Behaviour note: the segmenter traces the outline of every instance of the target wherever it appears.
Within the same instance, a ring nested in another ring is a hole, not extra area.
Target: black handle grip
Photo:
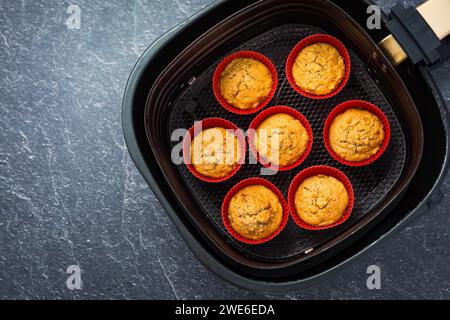
[[[397,4],[391,9],[390,20],[386,25],[394,37],[414,64],[418,63],[422,61],[429,65],[435,64],[437,62],[443,60],[450,55],[450,45],[444,41],[441,42],[434,32],[419,12],[415,8],[411,7],[405,8],[401,4]]]

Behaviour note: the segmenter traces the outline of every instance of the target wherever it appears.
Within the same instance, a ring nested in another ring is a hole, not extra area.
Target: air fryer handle
[[[441,40],[447,37],[450,33],[450,22],[449,18],[450,12],[450,0],[429,0],[416,7],[417,12],[421,15],[438,38]]]
[[[408,57],[413,64],[424,62],[429,66],[450,56],[450,45],[441,41],[450,34],[450,0],[428,0],[415,8],[411,7],[406,8],[399,4],[393,7],[389,16],[390,20],[386,23],[386,27],[393,33],[380,42],[380,46],[390,59],[392,63],[396,65],[402,62]]]

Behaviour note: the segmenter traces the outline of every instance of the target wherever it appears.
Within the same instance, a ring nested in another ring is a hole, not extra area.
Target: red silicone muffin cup
[[[226,180],[230,178],[238,172],[245,160],[246,146],[245,137],[241,129],[231,122],[224,119],[218,118],[208,118],[194,124],[188,131],[185,136],[183,140],[183,158],[184,162],[191,173],[197,178],[203,181],[213,183],[221,182]],[[235,136],[237,137],[240,148],[240,153],[238,159],[238,164],[234,170],[228,175],[224,177],[220,178],[215,178],[207,177],[199,173],[191,163],[190,149],[191,143],[194,137],[202,130],[213,127],[222,127],[222,128],[234,130]]]
[[[273,97],[276,91],[278,84],[278,78],[276,69],[271,60],[266,57],[258,52],[250,51],[240,51],[234,53],[227,57],[222,60],[217,67],[213,76],[213,92],[216,98],[223,108],[233,113],[241,115],[246,115],[255,113],[259,111],[267,105]],[[272,75],[273,85],[271,90],[268,96],[258,107],[251,109],[240,109],[228,103],[223,97],[220,90],[220,76],[225,67],[233,60],[238,58],[252,58],[257,60],[265,64],[269,69]]]
[[[236,239],[244,243],[255,245],[264,243],[269,241],[275,237],[283,230],[286,225],[289,215],[289,209],[285,199],[280,191],[277,187],[267,180],[258,177],[254,177],[243,180],[231,188],[224,198],[221,211],[222,219],[224,225],[230,234]],[[228,216],[228,211],[229,203],[233,196],[240,190],[246,187],[252,185],[260,185],[264,186],[268,188],[276,194],[280,201],[282,206],[283,212],[283,218],[281,223],[277,230],[270,235],[264,238],[257,240],[249,239],[242,236],[235,231],[230,224]]]
[[[256,147],[254,143],[255,131],[263,120],[275,114],[281,113],[285,113],[290,115],[299,120],[306,130],[309,138],[309,140],[306,151],[304,153],[298,160],[291,164],[286,166],[278,167],[273,166],[273,169],[276,169],[280,171],[287,171],[292,169],[296,167],[302,163],[306,159],[310,152],[313,144],[313,132],[309,123],[307,119],[298,111],[290,107],[284,106],[275,106],[265,110],[256,116],[249,126],[248,135],[248,141],[250,149],[253,155],[263,166],[267,167],[271,167],[271,163],[266,161],[263,157],[258,154]]]
[[[309,230],[322,230],[332,228],[345,222],[349,217],[352,211],[354,203],[354,195],[351,183],[344,173],[335,168],[327,166],[314,166],[303,170],[293,179],[288,191],[288,203],[291,216],[297,225],[301,228]],[[318,174],[322,174],[332,176],[334,177],[343,183],[349,195],[349,202],[346,211],[340,220],[332,224],[324,226],[312,226],[303,221],[297,213],[295,206],[295,194],[300,184],[307,178]]]
[[[354,167],[358,167],[367,165],[373,162],[379,158],[384,152],[387,148],[389,143],[391,131],[390,130],[390,125],[388,120],[384,113],[375,105],[366,101],[358,100],[350,100],[340,104],[331,111],[327,118],[325,122],[323,134],[324,143],[327,150],[332,157],[337,161],[343,164]],[[368,159],[363,161],[355,162],[348,161],[344,159],[339,156],[333,151],[329,142],[329,130],[332,122],[337,115],[350,108],[355,108],[364,109],[376,115],[381,121],[383,125],[385,136],[384,140],[380,148],[376,154]]]
[[[287,59],[285,72],[288,80],[293,89],[302,95],[309,98],[314,99],[327,99],[336,95],[343,89],[347,82],[349,77],[351,68],[351,64],[350,57],[346,48],[339,40],[332,36],[325,34],[314,34],[303,39],[292,49]],[[292,69],[295,62],[295,60],[302,49],[309,45],[313,44],[316,43],[327,43],[335,47],[343,58],[345,67],[345,72],[344,77],[338,87],[332,92],[328,94],[324,95],[315,95],[311,93],[307,92],[302,89],[296,84],[292,73]]]

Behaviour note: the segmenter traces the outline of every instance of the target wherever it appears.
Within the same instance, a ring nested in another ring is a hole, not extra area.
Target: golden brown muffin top
[[[304,222],[313,226],[326,226],[334,223],[341,219],[346,211],[349,201],[349,195],[343,183],[337,179],[331,176],[319,174],[305,179],[299,186],[295,195],[295,208],[297,213]]]
[[[283,210],[281,202],[275,193],[267,187],[260,185],[252,185],[241,189],[231,198],[228,209],[228,216],[231,227],[239,234],[245,238],[255,240],[266,238],[275,232],[283,221]]]
[[[195,136],[191,144],[190,150],[191,156],[191,161],[196,171],[204,176],[214,178],[221,178],[227,176],[235,169],[238,164],[239,148],[240,147],[236,136],[231,131],[221,127],[214,127],[203,130]]]
[[[270,94],[273,84],[272,74],[267,66],[263,63],[255,59],[249,58],[236,58],[229,63],[224,69],[220,75],[220,82],[219,84],[222,97],[230,104],[239,109],[253,109],[258,107]]]
[[[366,160],[375,155],[379,150],[384,140],[385,136],[383,124],[379,118],[368,110],[362,109],[351,108],[336,116],[331,123],[329,131],[329,140],[332,150],[340,157],[348,161],[357,162]]]
[[[294,80],[298,87],[307,92],[316,95],[325,95],[331,93],[339,86],[345,75],[345,66],[343,58],[335,47],[327,43],[316,43],[307,46],[301,50],[296,58],[292,69],[292,73]]]
[[[254,142],[256,148],[258,152],[266,161],[278,166],[286,166],[291,164],[298,160],[303,155],[307,148],[309,139],[306,129],[299,120],[288,114],[284,113],[279,113],[268,117],[261,122],[256,131]]]

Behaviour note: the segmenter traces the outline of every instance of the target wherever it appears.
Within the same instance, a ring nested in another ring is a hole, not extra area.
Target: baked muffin
[[[292,68],[292,75],[297,86],[306,92],[316,95],[326,95],[334,91],[341,83],[345,75],[345,68],[344,59],[336,48],[327,43],[315,43],[305,47],[301,50],[296,58]]]
[[[378,152],[384,141],[385,135],[383,124],[379,117],[369,111],[364,109],[350,108],[339,114],[332,120],[329,131],[329,141],[331,149],[340,157],[345,160],[352,162],[358,162],[366,160],[372,157]]]
[[[267,237],[274,233],[281,225],[283,218],[283,210],[281,202],[275,193],[267,187],[260,185],[251,185],[243,188],[234,194],[230,201],[228,208],[228,216],[231,227],[240,235],[245,238],[253,240],[259,240]]]
[[[264,63],[252,58],[236,58],[229,63],[223,70],[220,75],[219,86],[222,97],[231,105],[240,109],[253,109],[258,107],[269,95],[272,89],[273,83],[272,75],[269,69]]]
[[[261,122],[257,128],[255,133],[254,144],[259,155],[263,157],[265,161],[269,162],[273,165],[284,167],[291,164],[298,160],[306,151],[309,141],[309,137],[306,129],[299,120],[288,114],[284,113],[279,113],[268,117]]]
[[[299,186],[295,194],[295,209],[300,218],[306,223],[312,226],[326,226],[334,223],[340,220],[346,211],[349,203],[349,195],[343,183],[334,177],[327,175],[319,174],[305,179]]]
[[[204,176],[212,178],[220,178],[228,176],[238,165],[239,145],[237,137],[232,132],[221,127],[214,127],[203,130],[195,136],[191,144],[190,150],[191,160],[192,164],[197,172]]]

